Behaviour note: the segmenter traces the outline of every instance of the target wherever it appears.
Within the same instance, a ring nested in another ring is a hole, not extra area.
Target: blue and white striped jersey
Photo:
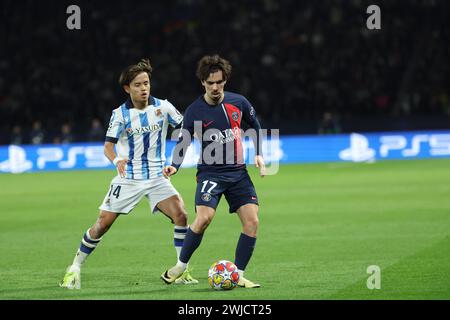
[[[113,110],[106,136],[106,141],[117,143],[116,147],[116,151],[119,157],[127,157],[129,160],[127,164],[126,174],[126,178],[138,180],[147,179],[151,179],[155,177],[162,176],[162,169],[165,163],[165,152],[167,130],[169,123],[173,128],[182,122],[183,117],[168,100],[161,100],[151,96],[149,99],[149,104],[142,110],[134,108],[130,99],[117,108]]]

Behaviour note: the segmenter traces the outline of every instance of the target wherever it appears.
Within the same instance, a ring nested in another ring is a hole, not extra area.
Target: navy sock
[[[240,270],[244,271],[252,255],[255,246],[256,240],[256,238],[248,236],[243,233],[241,233],[236,249],[235,260],[235,264],[239,270]]]
[[[184,263],[188,263],[189,260],[194,252],[198,247],[202,241],[203,233],[199,234],[192,231],[191,228],[188,228],[186,235],[184,240],[183,247],[180,254],[179,260]]]

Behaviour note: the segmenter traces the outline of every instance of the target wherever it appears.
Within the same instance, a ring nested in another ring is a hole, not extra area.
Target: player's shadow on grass
[[[189,286],[190,292],[203,293],[218,294],[216,295],[227,294],[231,292],[229,291],[236,292],[236,290],[241,290],[243,289],[234,288],[236,289],[230,290],[214,290],[214,289],[210,287],[204,288],[194,288],[191,286]]]

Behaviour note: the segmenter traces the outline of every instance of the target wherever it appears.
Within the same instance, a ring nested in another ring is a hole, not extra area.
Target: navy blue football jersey
[[[255,129],[254,131],[257,135],[256,139],[251,139],[254,141],[256,154],[261,154],[260,124],[257,118],[255,110],[251,104],[244,96],[234,93],[225,91],[223,101],[217,105],[209,105],[205,100],[203,95],[196,99],[185,111],[182,127],[190,133],[190,141],[185,141],[181,135],[178,141],[176,150],[186,149],[194,135],[201,138],[201,157],[197,166],[199,173],[208,172],[215,174],[245,170],[245,164],[243,159],[242,136],[241,128],[244,121],[251,128]],[[182,162],[184,157],[183,151],[181,153],[173,157],[172,165],[178,169]]]

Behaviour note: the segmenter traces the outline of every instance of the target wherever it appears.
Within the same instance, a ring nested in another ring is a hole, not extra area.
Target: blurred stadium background
[[[228,58],[234,67],[232,79],[226,87],[248,97],[256,107],[262,123],[266,128],[281,128],[284,134],[316,134],[325,111],[333,112],[342,132],[435,129],[448,129],[450,120],[450,78],[449,55],[450,27],[446,19],[450,10],[448,2],[435,0],[378,1],[382,14],[382,30],[366,29],[366,8],[373,2],[358,0],[343,1],[327,0],[321,2],[286,0],[223,1],[212,4],[206,0],[137,1],[131,6],[128,2],[84,1],[15,1],[5,0],[1,2],[0,105],[2,126],[1,145],[11,142],[14,125],[20,126],[24,143],[30,143],[33,122],[40,121],[45,132],[44,141],[51,143],[60,136],[62,123],[70,123],[74,141],[87,141],[93,119],[99,119],[103,128],[108,121],[111,110],[126,97],[117,83],[118,76],[124,67],[137,61],[142,57],[150,57],[154,68],[153,91],[156,96],[169,98],[181,111],[200,93],[201,87],[195,76],[196,63],[202,55],[216,52]],[[78,2],[82,15],[81,31],[66,29],[66,7]]]
[[[449,299],[450,199],[450,45],[449,2],[433,0],[385,1],[341,0],[308,1],[288,0],[210,1],[200,0],[144,1],[0,1],[0,172],[53,171],[57,172],[0,175],[1,205],[5,210],[1,217],[0,299],[224,299],[221,295],[211,295],[205,284],[198,289],[163,287],[157,278],[173,256],[167,219],[149,219],[146,205],[141,204],[131,218],[120,219],[101,247],[86,264],[82,293],[63,293],[56,285],[73,255],[83,232],[94,219],[114,170],[102,157],[102,142],[111,111],[127,98],[117,81],[122,68],[148,56],[153,66],[152,95],[170,100],[181,112],[203,91],[194,73],[198,59],[205,54],[218,53],[230,60],[234,70],[226,89],[244,94],[255,106],[263,128],[280,129],[281,143],[268,159],[282,163],[278,174],[261,181],[250,167],[262,204],[260,240],[249,273],[269,289],[255,292],[233,290],[225,299]],[[199,279],[215,258],[231,258],[234,244],[224,240],[235,237],[237,222],[220,213],[192,264]],[[193,220],[194,169],[185,169],[173,179],[184,198]],[[367,265],[380,264],[383,274],[383,290],[367,290]],[[81,7],[81,30],[66,29],[67,7],[73,3]],[[366,29],[367,7],[373,3],[381,7],[381,30]],[[108,170],[63,172],[67,169],[103,168]],[[285,279],[294,270],[300,273]],[[407,161],[377,161],[385,160],[411,159]],[[219,210],[227,211],[222,202]]]

